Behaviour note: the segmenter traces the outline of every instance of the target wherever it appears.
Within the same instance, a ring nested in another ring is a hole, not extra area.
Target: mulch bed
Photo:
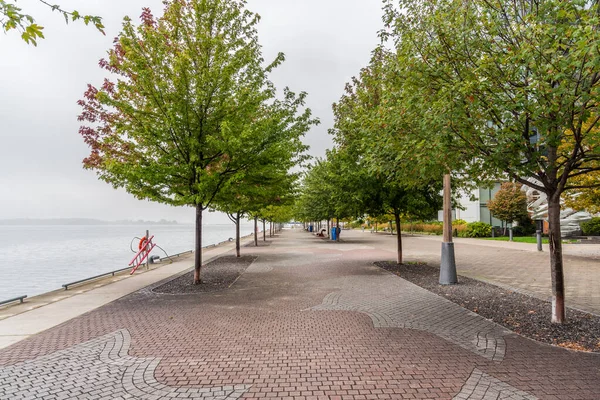
[[[480,315],[524,336],[538,341],[576,350],[600,353],[600,317],[571,309],[567,309],[567,323],[563,325],[551,324],[551,303],[516,292],[476,280],[460,276],[458,285],[442,286],[438,284],[439,274],[439,269],[420,263],[399,265],[393,262],[378,262],[376,265]]]
[[[194,272],[192,271],[184,274],[164,284],[153,289],[154,292],[168,294],[182,294],[203,293],[220,291],[229,288],[248,267],[256,260],[257,256],[243,256],[239,259],[234,256],[222,256],[202,267],[201,273],[202,285],[194,285],[193,280]]]

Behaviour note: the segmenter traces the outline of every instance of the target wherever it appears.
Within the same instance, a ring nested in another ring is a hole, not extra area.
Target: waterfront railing
[[[0,301],[0,306],[15,302],[20,301],[18,302],[23,303],[25,298],[27,298],[27,295],[22,295],[24,296],[21,296],[6,300],[2,301]]]
[[[68,283],[61,286],[66,290],[70,287],[105,277],[110,275],[114,277],[117,274],[131,269],[129,267],[124,268],[108,272],[91,277]],[[26,294],[22,296],[16,297],[8,300],[0,301],[0,306],[19,301],[20,303],[24,303],[24,299],[28,297]],[[193,253],[193,250],[187,251],[168,256],[160,259],[158,262],[161,262],[166,259],[170,259]],[[229,240],[203,247],[206,249],[208,248],[212,248],[234,241],[231,237]],[[252,236],[252,234],[240,238],[243,239]]]
[[[110,275],[114,276],[118,273],[130,270],[130,266],[125,268],[120,269],[113,271],[108,272],[98,275],[65,284],[61,286],[66,290],[68,290],[68,287],[84,283],[105,277]],[[179,257],[183,255],[192,253],[192,250],[180,253],[163,258],[160,259],[159,262],[167,258]]]

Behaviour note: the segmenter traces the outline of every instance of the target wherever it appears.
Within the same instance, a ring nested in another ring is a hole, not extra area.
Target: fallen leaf
[[[574,350],[587,352],[591,351],[585,347],[578,343],[574,342],[561,342],[563,343],[558,343],[558,346],[569,349]]]

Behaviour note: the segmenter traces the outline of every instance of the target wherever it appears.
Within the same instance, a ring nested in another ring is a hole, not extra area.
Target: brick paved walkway
[[[456,262],[459,274],[511,288],[548,301],[551,297],[551,282],[549,254],[546,249],[541,253],[525,248],[536,249],[535,244],[516,243],[512,247],[510,243],[492,242],[476,239],[459,239],[455,243]],[[600,315],[600,260],[592,255],[600,252],[592,250],[600,245],[565,245],[572,254],[585,253],[577,250],[577,246],[582,246],[590,256],[584,257],[573,255],[564,255],[564,263],[567,306]],[[441,250],[441,237],[433,236],[404,236],[404,254],[406,261],[420,261],[439,266]],[[393,252],[396,245],[396,236],[357,231],[343,231],[342,238],[351,243],[358,243],[376,248]],[[392,254],[389,260],[396,260]]]
[[[331,244],[301,232],[286,232],[267,247],[243,249],[259,257],[230,289],[222,292],[191,295],[158,295],[149,287],[0,351],[0,399],[158,399],[181,398],[231,399],[236,398],[327,399],[600,399],[600,357],[539,344],[521,337],[372,265],[374,261],[389,259],[391,253],[360,240]]]

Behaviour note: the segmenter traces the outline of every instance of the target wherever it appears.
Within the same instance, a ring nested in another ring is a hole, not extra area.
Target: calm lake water
[[[175,225],[137,226],[127,225],[15,226],[0,226],[0,301],[23,295],[32,296],[60,288],[63,284],[127,267],[133,256],[130,246],[133,236],[142,237],[145,233],[145,229],[149,229],[151,235],[155,235],[155,242],[169,254],[175,254],[191,250],[194,246],[194,226],[185,224]],[[233,224],[224,225],[205,225],[203,231],[203,246],[215,244],[235,237],[235,228]],[[253,230],[253,223],[249,222],[241,224],[241,236],[249,235]],[[152,254],[164,256],[162,251],[155,249]],[[139,242],[137,239],[133,244],[136,251]]]

